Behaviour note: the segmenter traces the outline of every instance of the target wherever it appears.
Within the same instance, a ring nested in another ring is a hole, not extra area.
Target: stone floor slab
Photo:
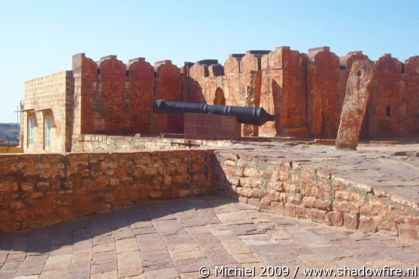
[[[257,211],[254,207],[241,204],[215,196],[171,201],[166,204],[162,202],[89,218],[78,222],[56,225],[41,229],[0,235],[0,278],[87,278],[199,278],[198,272],[201,266],[209,266],[211,273],[210,278],[222,278],[214,275],[215,267],[225,266],[233,268],[239,267],[280,266],[288,266],[291,270],[309,268],[337,268],[347,266],[353,268],[369,267],[374,268],[390,267],[413,268],[419,263],[419,242],[380,234],[371,234],[302,221]],[[301,272],[294,278],[304,278]]]

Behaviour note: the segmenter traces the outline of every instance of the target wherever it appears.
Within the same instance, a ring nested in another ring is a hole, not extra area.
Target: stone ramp
[[[255,277],[261,277],[262,267],[281,267],[282,272],[289,272],[291,277],[298,268],[295,278],[306,278],[303,273],[312,268],[328,268],[336,270],[345,267],[359,269],[381,269],[387,266],[400,268],[404,273],[419,263],[419,243],[414,240],[407,240],[380,234],[370,234],[318,224],[261,212],[251,206],[216,196],[199,197],[173,201],[150,203],[145,205],[88,218],[80,221],[55,225],[35,230],[0,235],[0,278],[200,278],[198,271],[203,265],[211,270],[211,278],[224,278],[214,274],[215,268],[228,267],[238,272],[255,267]]]

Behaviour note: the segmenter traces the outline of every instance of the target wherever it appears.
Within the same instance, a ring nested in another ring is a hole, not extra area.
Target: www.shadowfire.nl
[[[309,277],[320,277],[318,276],[327,277],[344,277],[348,276],[363,277],[417,277],[419,273],[417,265],[414,268],[404,269],[386,266],[379,268],[369,268],[365,267],[357,268],[351,268],[344,266],[346,267],[335,269],[327,269],[311,268],[313,269],[305,268],[303,270],[304,276]]]

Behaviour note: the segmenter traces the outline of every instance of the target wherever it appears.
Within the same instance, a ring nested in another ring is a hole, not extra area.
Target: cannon
[[[198,103],[176,102],[171,102],[164,100],[158,99],[154,99],[152,105],[152,109],[153,113],[160,113],[179,114],[190,113],[209,114],[213,114],[231,116],[236,116],[239,123],[249,124],[261,126],[268,121],[274,121],[275,116],[267,113],[263,108],[250,107],[230,106],[214,105],[210,105]]]

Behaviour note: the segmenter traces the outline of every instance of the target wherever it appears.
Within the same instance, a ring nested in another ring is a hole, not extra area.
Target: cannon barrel
[[[210,114],[214,114],[232,116],[236,116],[239,123],[242,123],[256,125],[262,125],[268,121],[274,121],[274,115],[269,114],[262,108],[250,107],[230,106],[214,105],[210,105],[198,103],[176,102],[170,102],[165,100],[153,99],[152,110],[155,113],[163,113],[178,114],[191,113]]]

